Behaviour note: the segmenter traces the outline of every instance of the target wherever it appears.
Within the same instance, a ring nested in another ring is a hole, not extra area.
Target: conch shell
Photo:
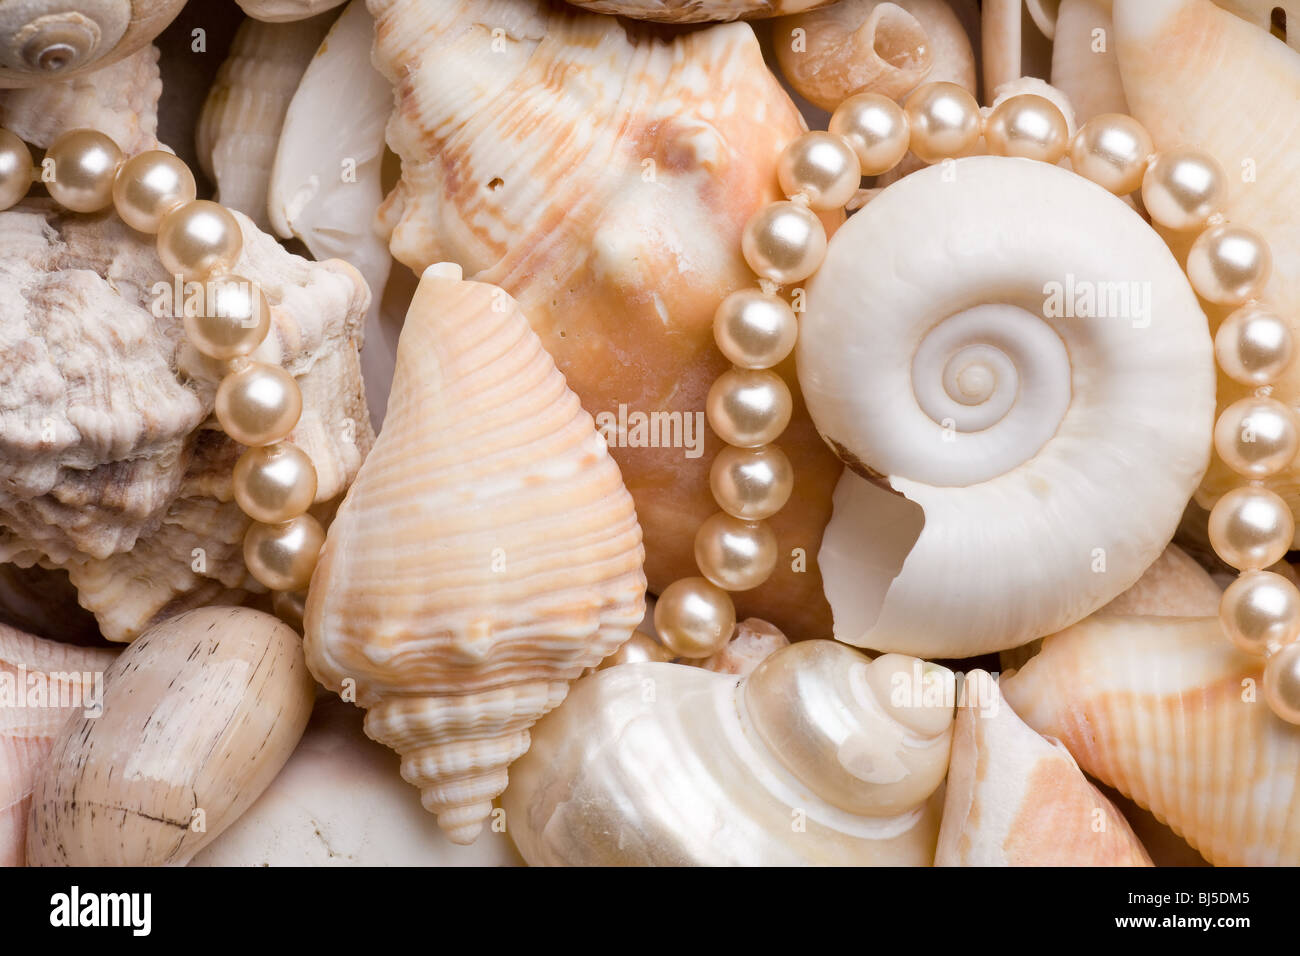
[[[767,67],[749,24],[722,24],[665,37],[611,18],[534,0],[371,0],[376,26],[374,63],[395,87],[397,105],[388,129],[388,144],[402,160],[402,178],[381,209],[394,256],[417,272],[441,260],[458,262],[470,278],[500,286],[512,295],[611,446],[646,531],[646,572],[653,591],[697,572],[693,549],[694,532],[718,508],[709,492],[708,465],[721,444],[704,423],[705,400],[712,383],[728,367],[712,337],[713,314],[726,294],[755,282],[740,253],[744,223],[764,204],[779,197],[775,168],[780,151],[805,128],[802,119]],[[788,506],[770,522],[783,552],[774,575],[763,587],[735,596],[740,617],[758,616],[793,634],[829,636],[829,621],[815,558],[841,464],[825,450],[799,404],[779,444],[799,466],[799,479]],[[797,390],[791,362],[781,371]]]
[[[839,640],[861,646],[928,657],[959,658],[1017,646],[1083,618],[1133,584],[1166,547],[1206,466],[1213,414],[1213,362],[1205,321],[1186,277],[1159,237],[1124,203],[1078,176],[1048,164],[996,157],[973,157],[920,171],[886,189],[833,237],[824,264],[810,284],[797,352],[800,381],[816,427],[850,468],[841,480],[819,558]]]
[[[1151,861],[1121,814],[1101,792],[1087,780],[1063,745],[1040,736],[1021,721],[1006,703],[991,675],[978,669],[967,675],[954,729],[943,816],[935,862],[936,866],[1152,866]]]
[[[835,0],[569,0],[576,5],[590,11],[645,20],[681,23],[694,23],[708,21],[726,21],[780,16],[827,5]]]
[[[424,804],[453,842],[473,842],[507,781],[507,767],[529,747],[529,726],[564,698],[570,681],[618,647],[640,622],[644,609],[641,535],[633,505],[598,433],[513,300],[498,288],[459,280],[459,267],[439,265],[425,271],[403,328],[385,426],[332,525],[309,591],[304,623],[307,660],[316,679],[367,709],[365,732],[403,755],[402,777],[420,788]]]
[[[1036,731],[1060,739],[1086,772],[1121,791],[1166,823],[1215,865],[1298,865],[1300,858],[1300,734],[1273,714],[1259,692],[1263,662],[1242,653],[1224,636],[1216,618],[1165,618],[1098,615],[1046,639],[1040,653],[1001,683],[1003,692],[1018,714]]]
[[[30,865],[127,866],[182,864],[218,835],[256,800],[291,755],[309,719],[315,688],[304,662],[297,634],[274,617],[246,608],[204,608],[174,617],[145,634],[117,657],[105,673],[106,694],[101,715],[73,716],[61,730],[34,791],[27,833],[27,854]]]
[[[676,664],[638,663],[606,669],[577,683],[565,703],[535,727],[533,748],[512,768],[512,785],[503,798],[508,832],[530,865],[930,865],[933,859],[940,799],[935,794],[946,773],[952,727],[952,674],[943,668],[894,654],[870,662],[862,654],[828,640],[796,642],[772,655],[745,679]],[[923,699],[923,686],[939,690],[934,700]]]

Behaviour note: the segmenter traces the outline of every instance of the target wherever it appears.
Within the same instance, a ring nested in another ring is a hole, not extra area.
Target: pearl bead
[[[1069,153],[1071,165],[1075,172],[1117,195],[1129,195],[1142,185],[1148,159],[1154,148],[1150,135],[1138,121],[1124,114],[1108,113],[1095,116],[1079,129],[1071,142]]]
[[[734,368],[720,375],[709,391],[706,403],[707,418],[714,432],[728,444],[750,448],[767,444],[777,438],[787,427],[793,411],[793,401],[789,388],[780,376],[771,371],[738,369]]]
[[[246,566],[253,577],[269,589],[279,591],[292,591],[306,588],[317,563],[325,538],[325,533],[319,522],[309,514],[303,514],[282,523],[274,524],[254,523],[245,535],[243,548]]]
[[[844,139],[857,155],[861,173],[866,176],[875,176],[888,171],[898,164],[908,151],[910,134],[907,116],[899,105],[891,99],[876,93],[861,93],[848,98],[836,108],[829,121],[829,132]]]
[[[695,659],[709,657],[727,645],[735,626],[735,611],[730,594],[701,577],[688,577],[673,582],[660,594],[654,610],[654,624],[662,643],[674,656]]]
[[[31,185],[33,168],[31,153],[22,139],[8,130],[0,129],[0,211],[10,208],[26,196]]]
[[[1190,249],[1187,260],[1187,274],[1194,288],[1200,296],[1216,304],[1238,306],[1257,294],[1268,280],[1272,263],[1269,246],[1262,236],[1253,230],[1229,224],[1219,224],[1208,229],[1199,236]]]
[[[1182,231],[1200,228],[1222,203],[1226,192],[1226,175],[1216,159],[1204,152],[1188,149],[1177,149],[1158,154],[1148,167],[1142,181],[1142,198],[1148,212],[1156,222],[1170,229]]]
[[[770,444],[751,449],[726,446],[714,459],[710,473],[710,485],[714,498],[722,510],[737,518],[749,520],[764,520],[777,513],[786,504],[793,489],[794,475],[790,461],[779,446]]]
[[[114,178],[123,158],[122,152],[110,137],[96,130],[81,129],[69,131],[57,138],[47,150],[45,159],[53,162],[53,178],[46,184],[52,199],[73,212],[86,213],[102,210],[111,203]]]
[[[202,308],[196,315],[187,310],[183,320],[188,338],[198,351],[209,358],[224,360],[251,353],[263,342],[270,328],[270,307],[259,284],[233,273],[203,282]]]
[[[1245,477],[1259,479],[1271,476],[1290,464],[1300,449],[1300,434],[1294,413],[1284,404],[1272,398],[1248,397],[1233,403],[1220,414],[1214,429],[1214,446],[1220,457],[1229,468]]]
[[[1276,493],[1262,487],[1244,486],[1230,490],[1212,508],[1208,521],[1208,531],[1211,545],[1221,559],[1239,570],[1256,570],[1266,568],[1281,560],[1290,548],[1295,529],[1294,519],[1288,506]]]
[[[126,161],[118,172],[112,188],[114,206],[122,220],[135,229],[148,233],[157,233],[163,216],[178,206],[195,200],[197,193],[195,179],[189,167],[178,157],[163,150],[150,150],[141,153]]]
[[[1287,368],[1293,355],[1293,338],[1288,324],[1279,317],[1254,305],[1247,305],[1230,314],[1221,324],[1215,336],[1214,345],[1217,364],[1228,377],[1241,384],[1259,386],[1270,384],[1278,380]]]
[[[292,432],[301,415],[302,397],[296,381],[281,367],[261,363],[249,362],[225,377],[218,387],[215,406],[217,418],[225,432],[234,440],[248,446],[267,445],[282,439]]]
[[[1010,97],[993,109],[985,125],[984,134],[990,152],[995,155],[1019,157],[1055,164],[1065,155],[1070,139],[1067,121],[1060,109],[1050,100],[1034,94],[1023,94]]]
[[[803,134],[787,145],[779,157],[777,165],[778,179],[783,192],[790,197],[801,194],[807,197],[810,207],[815,210],[829,210],[843,207],[853,198],[861,182],[861,172],[856,154],[845,140],[829,132],[813,131]]]
[[[602,660],[596,670],[603,670],[620,664],[650,662],[671,662],[674,658],[674,654],[653,637],[638,630],[613,653]]]
[[[1292,724],[1300,724],[1300,643],[1288,643],[1269,658],[1264,669],[1263,686],[1265,699],[1273,713],[1282,720]]]
[[[745,226],[742,236],[742,252],[747,263],[756,274],[779,285],[785,285],[803,280],[815,272],[825,256],[827,241],[823,225],[812,211],[799,203],[784,201],[769,204],[755,214]]]
[[[242,248],[242,236],[238,222],[230,212],[218,204],[205,200],[196,200],[177,207],[162,218],[157,236],[157,250],[161,261],[170,274],[178,274],[187,279],[202,279],[215,272],[224,272],[234,267]]]
[[[722,301],[715,313],[713,328],[715,340],[722,354],[738,367],[749,369],[771,368],[788,357],[796,342],[798,333],[797,318],[788,304],[778,296],[765,294],[758,290],[744,289],[731,294]]]
[[[1232,582],[1224,592],[1220,604],[1219,615],[1224,631],[1238,648],[1246,653],[1260,656],[1293,640],[1300,634],[1300,591],[1285,577],[1270,571],[1248,571]]]
[[[317,474],[310,456],[295,444],[276,443],[268,446],[250,448],[243,453],[233,470],[233,495],[241,509],[254,520],[266,523],[284,522],[305,512],[314,502],[317,490]]]
[[[963,156],[970,152],[979,141],[982,123],[978,103],[968,91],[955,83],[945,82],[925,83],[913,91],[903,103],[910,129],[910,149],[918,158],[927,163],[936,163],[943,159]]]
[[[743,591],[758,587],[770,577],[775,567],[777,556],[777,542],[774,534],[765,522],[738,519],[724,512],[718,512],[702,523],[697,531],[694,544],[695,559],[703,575],[713,583],[729,591]]]

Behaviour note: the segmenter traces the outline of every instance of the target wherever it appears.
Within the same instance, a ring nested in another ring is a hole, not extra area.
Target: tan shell
[[[1086,778],[1063,745],[1035,734],[1012,710],[989,674],[978,669],[967,675],[954,729],[943,815],[935,861],[936,866],[1152,866],[1151,861],[1122,815]]]
[[[643,415],[678,416],[663,447],[612,447],[646,530],[647,575],[655,592],[679,577],[697,574],[692,547],[696,528],[716,510],[708,485],[708,465],[720,445],[702,418],[708,388],[727,366],[712,338],[712,317],[723,296],[755,281],[739,254],[742,226],[765,203],[778,197],[775,164],[780,151],[805,128],[798,114],[764,63],[751,26],[741,23],[706,27],[665,39],[617,20],[529,0],[371,0],[376,26],[375,64],[396,87],[396,111],[388,129],[388,144],[402,159],[402,178],[382,211],[394,256],[418,272],[435,261],[457,261],[468,277],[502,287],[515,298],[586,409],[616,435],[619,407]],[[815,559],[839,467],[800,408],[779,443],[799,466],[799,480],[789,505],[771,522],[782,552],[775,575],[761,588],[737,596],[739,617],[754,615],[806,637],[829,635],[829,616]],[[781,370],[797,391],[792,363]]]
[[[231,468],[242,449],[214,427],[211,417],[217,373],[186,345],[181,322],[169,309],[173,290],[149,238],[127,229],[116,216],[63,215],[45,201],[28,200],[0,216],[5,243],[0,253],[0,326],[5,342],[0,377],[7,403],[0,423],[0,561],[64,568],[108,639],[130,640],[159,619],[202,604],[239,602],[248,591],[263,591],[244,569],[241,541],[249,522],[230,497]],[[240,216],[245,248],[236,270],[261,285],[272,306],[274,329],[254,357],[286,365],[304,393],[304,413],[291,438],[312,456],[319,476],[318,500],[322,505],[343,493],[372,439],[358,368],[358,338],[369,295],[357,272],[343,262],[312,263],[292,255]]]
[[[595,12],[645,20],[684,23],[764,18],[789,14],[826,5],[835,0],[569,0],[577,6]]]
[[[309,592],[304,624],[307,659],[316,679],[367,709],[366,733],[403,754],[402,776],[421,790],[424,804],[453,842],[472,843],[506,784],[508,765],[529,747],[529,726],[564,698],[569,682],[627,640],[644,613],[641,534],[631,500],[603,442],[512,298],[487,284],[459,281],[459,268],[439,266],[425,271],[403,328],[385,426],[331,528]]]
[[[277,23],[302,20],[333,9],[342,4],[345,0],[237,0],[240,7],[248,16],[256,20]]]
[[[1169,826],[1215,865],[1295,865],[1300,862],[1300,739],[1296,729],[1273,715],[1261,694],[1262,661],[1239,652],[1223,634],[1216,618],[1165,618],[1098,615],[1048,638],[1039,654],[1002,682],[1003,693],[1023,720],[1040,733],[1059,738],[1085,771],[1129,796]]]
[[[117,658],[105,673],[106,691],[102,717],[74,717],[63,727],[33,794],[27,841],[28,860],[32,865],[127,866],[182,864],[219,834],[256,800],[292,753],[310,717],[315,691],[295,632],[271,616],[245,608],[204,608],[178,616],[150,630]]]
[[[24,866],[27,822],[33,786],[62,727],[73,713],[94,713],[102,709],[104,688],[103,673],[117,654],[114,650],[80,647],[45,640],[0,623],[0,866]]]

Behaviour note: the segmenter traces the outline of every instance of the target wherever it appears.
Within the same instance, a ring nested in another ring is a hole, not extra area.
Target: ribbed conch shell
[[[973,157],[918,172],[884,190],[833,237],[824,265],[810,283],[797,352],[800,381],[816,427],[847,464],[819,558],[839,640],[862,646],[929,657],[958,658],[1016,646],[1079,620],[1133,584],[1166,547],[1205,468],[1212,422],[1213,362],[1205,321],[1187,279],[1158,236],[1125,204],[1086,180],[1051,165],[998,157]]]
[[[835,0],[569,0],[575,5],[594,12],[623,16],[635,19],[682,23],[775,17],[827,5]]]
[[[963,704],[958,706],[935,866],[1151,866],[1151,860],[1118,810],[1084,775],[1065,747],[1034,732],[1012,711],[989,673],[977,669],[966,676]]]
[[[677,664],[636,663],[603,670],[577,683],[565,703],[535,727],[533,748],[512,768],[512,783],[503,800],[508,831],[529,865],[929,865],[933,862],[940,798],[934,795],[946,773],[952,728],[952,673],[941,667],[895,654],[872,660],[834,641],[811,640],[794,644],[771,655],[745,680]]]
[[[203,106],[196,135],[197,156],[205,173],[217,186],[216,200],[249,216],[264,232],[270,229],[268,214],[268,186],[285,116],[298,85],[334,19],[328,13],[308,20],[284,24],[245,20],[236,33],[229,54],[218,71]]]
[[[1262,695],[1262,661],[1239,652],[1222,633],[1217,618],[1164,618],[1099,615],[1046,639],[1040,653],[1002,682],[1002,691],[1017,713],[1037,732],[1059,738],[1086,772],[1129,796],[1172,828],[1215,865],[1298,865],[1300,850],[1300,733],[1273,715]]]
[[[333,9],[341,5],[346,0],[236,0],[245,14],[256,20],[277,23],[303,20]]]
[[[39,638],[0,623],[0,866],[24,866],[27,821],[34,784],[62,727],[73,713],[94,713],[103,709],[103,673],[117,654],[114,650],[73,646]]]
[[[137,866],[185,863],[253,803],[291,755],[308,721],[315,694],[296,633],[274,617],[246,608],[203,608],[172,618],[154,628],[121,653],[106,670],[102,714],[74,716],[62,727],[33,793],[27,833],[27,855],[30,865]]]
[[[0,561],[66,569],[83,606],[95,613],[104,637],[130,641],[156,621],[198,605],[240,602],[251,591],[262,591],[243,566],[242,539],[249,523],[230,495],[231,471],[242,449],[216,428],[211,416],[219,372],[188,346],[176,310],[174,281],[159,262],[152,238],[128,229],[116,215],[80,216],[61,212],[45,201],[31,199],[0,215],[0,334],[5,343],[0,362],[6,405],[0,412]],[[369,295],[357,271],[343,262],[314,263],[292,255],[238,214],[245,247],[235,270],[260,285],[272,307],[272,331],[254,357],[284,366],[296,377],[304,396],[303,415],[291,438],[313,458],[318,475],[318,505],[340,498],[372,440],[358,364],[359,334]]]
[[[537,0],[370,0],[376,23],[375,64],[395,87],[396,108],[388,129],[388,144],[402,160],[402,178],[381,210],[394,256],[417,272],[436,261],[457,261],[470,278],[500,286],[516,299],[573,390],[607,436],[646,531],[647,574],[653,591],[697,571],[692,547],[696,529],[718,509],[709,492],[708,468],[720,444],[703,417],[708,389],[727,366],[712,337],[713,315],[726,294],[755,282],[740,253],[743,225],[764,204],[779,197],[774,165],[782,149],[804,129],[804,122],[765,64],[751,26],[739,22],[679,32],[670,38],[619,20]],[[783,554],[765,586],[737,596],[739,617],[758,616],[793,634],[827,636],[829,620],[815,558],[841,464],[821,444],[799,403],[780,444],[800,470],[790,503],[770,522]],[[781,370],[795,389],[792,362]]]
[[[10,0],[0,4],[0,88],[25,87],[66,78],[112,64],[144,47],[172,21],[186,0],[32,0]]]
[[[459,267],[440,265],[425,271],[403,328],[385,426],[331,527],[309,593],[304,624],[308,663],[319,681],[367,709],[365,732],[403,755],[402,776],[421,790],[422,801],[454,843],[474,841],[507,781],[507,767],[528,748],[531,724],[565,698],[569,682],[627,640],[644,612],[641,534],[632,501],[603,442],[514,301],[497,287],[459,280]]]

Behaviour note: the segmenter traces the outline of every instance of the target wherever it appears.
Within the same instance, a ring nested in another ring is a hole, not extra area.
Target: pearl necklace
[[[728,642],[736,622],[731,592],[759,587],[777,565],[777,542],[766,521],[784,506],[794,485],[791,463],[775,442],[789,423],[794,404],[789,389],[773,368],[792,352],[798,336],[797,316],[776,290],[812,277],[826,255],[827,237],[817,213],[843,208],[857,193],[861,178],[892,170],[909,151],[928,165],[969,154],[983,136],[991,154],[1056,163],[1068,154],[1074,171],[1120,197],[1139,190],[1151,219],[1172,231],[1198,231],[1185,267],[1194,290],[1209,303],[1236,307],[1215,334],[1215,359],[1225,375],[1257,391],[1225,409],[1214,427],[1214,447],[1225,463],[1248,481],[1220,498],[1209,515],[1209,536],[1218,556],[1243,573],[1224,591],[1219,614],[1224,632],[1244,652],[1266,658],[1263,693],[1274,714],[1300,725],[1300,592],[1287,578],[1266,570],[1289,551],[1295,530],[1291,509],[1262,481],[1286,467],[1300,450],[1300,427],[1292,410],[1268,394],[1293,359],[1289,326],[1256,301],[1272,270],[1270,249],[1258,232],[1226,222],[1221,210],[1228,177],[1213,156],[1191,148],[1156,152],[1150,135],[1135,118],[1119,114],[1099,114],[1069,137],[1067,119],[1052,101],[1032,93],[1011,96],[985,115],[971,94],[957,84],[938,82],[921,85],[900,105],[879,94],[855,94],[834,110],[828,130],[807,132],[788,145],[777,162],[777,177],[786,199],[770,203],[753,216],[743,230],[742,251],[760,286],[731,294],[716,310],[713,333],[719,349],[734,366],[717,379],[709,393],[705,412],[714,431],[727,445],[711,465],[710,486],[720,510],[698,528],[693,552],[703,577],[682,578],[663,589],[655,609],[655,627],[670,652],[689,659],[710,656]]]
[[[112,205],[128,227],[157,236],[157,252],[164,267],[183,282],[201,282],[202,306],[194,316],[187,307],[183,321],[189,342],[203,355],[226,366],[215,397],[215,416],[226,434],[247,448],[234,467],[232,487],[235,501],[253,521],[242,542],[246,566],[255,579],[273,591],[291,592],[307,587],[324,541],[324,529],[307,510],[316,498],[317,474],[308,454],[285,440],[297,425],[302,409],[302,395],[294,378],[281,367],[249,359],[270,330],[270,307],[257,283],[231,272],[242,251],[242,233],[234,215],[217,203],[196,199],[196,182],[191,170],[175,154],[151,149],[127,159],[112,139],[96,130],[80,129],[64,133],[46,150],[43,179],[53,200],[72,212],[93,214]],[[0,128],[0,211],[12,207],[28,193],[35,168],[28,148],[16,134]]]

